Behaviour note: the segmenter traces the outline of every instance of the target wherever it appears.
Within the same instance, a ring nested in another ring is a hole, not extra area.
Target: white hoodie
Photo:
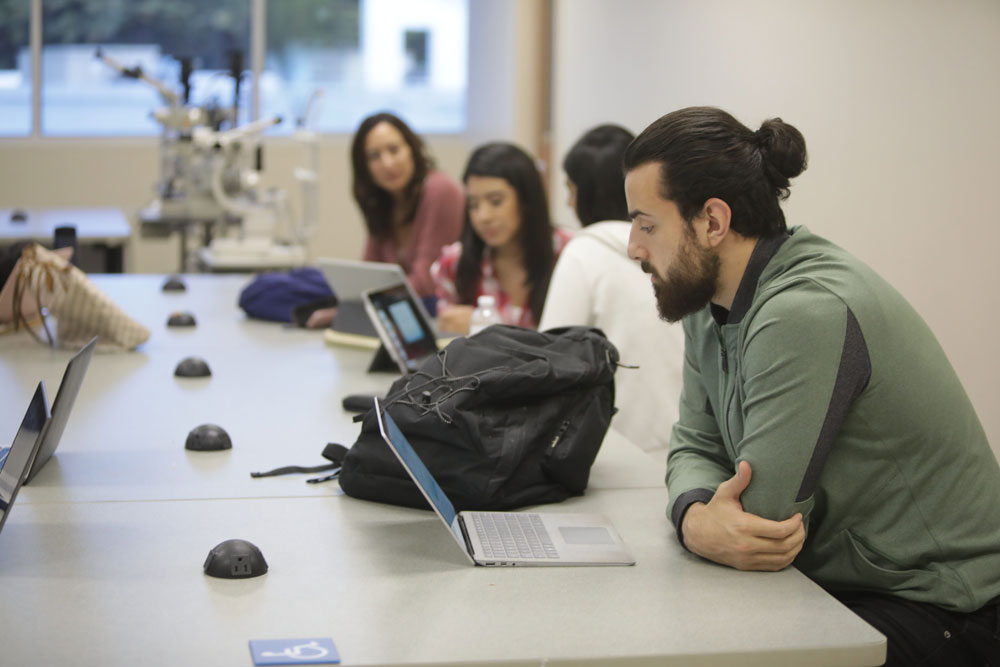
[[[659,319],[650,277],[627,254],[629,222],[607,221],[592,224],[580,230],[562,251],[553,273],[538,330],[574,325],[599,327],[619,350],[620,364],[640,366],[636,369],[619,367],[615,374],[617,413],[611,422],[612,427],[658,458],[667,452],[672,425],[677,419],[682,380],[684,334],[680,324],[671,325]]]

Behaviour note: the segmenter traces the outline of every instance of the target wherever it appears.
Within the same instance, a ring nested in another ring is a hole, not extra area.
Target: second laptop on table
[[[317,262],[317,266],[338,299],[337,314],[330,328],[339,333],[377,338],[377,333],[365,312],[363,297],[364,291],[408,283],[405,273],[399,265],[390,263],[359,261],[328,258],[319,258]],[[416,304],[426,319],[430,318],[419,298]]]

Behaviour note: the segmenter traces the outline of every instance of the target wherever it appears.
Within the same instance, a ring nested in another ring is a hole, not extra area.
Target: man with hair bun
[[[962,384],[929,327],[899,293],[860,260],[801,226],[788,228],[780,204],[807,163],[805,139],[796,128],[775,117],[753,131],[719,108],[697,107],[678,110],[655,121],[630,144],[624,159],[626,197],[631,221],[629,254],[650,276],[661,318],[684,323],[685,363],[678,421],[672,431],[666,479],[670,497],[667,513],[683,546],[701,557],[743,570],[778,570],[792,564],[887,636],[889,665],[1000,665],[1000,468]]]

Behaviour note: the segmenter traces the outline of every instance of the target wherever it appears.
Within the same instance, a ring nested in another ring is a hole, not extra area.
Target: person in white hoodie
[[[538,330],[574,325],[599,327],[619,350],[621,365],[639,368],[619,367],[615,375],[616,405],[619,410],[610,425],[656,458],[665,461],[672,424],[677,420],[682,377],[684,338],[682,327],[659,320],[649,278],[627,254],[630,225],[624,191],[623,154],[634,135],[617,125],[601,125],[585,133],[568,152],[563,163],[571,205],[583,227],[564,248],[552,275]]]

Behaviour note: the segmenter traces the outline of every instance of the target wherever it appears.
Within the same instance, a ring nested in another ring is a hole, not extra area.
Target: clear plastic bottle
[[[490,295],[480,295],[477,300],[477,305],[470,318],[470,328],[469,335],[473,335],[487,327],[501,322],[499,313],[497,309],[494,296]]]

